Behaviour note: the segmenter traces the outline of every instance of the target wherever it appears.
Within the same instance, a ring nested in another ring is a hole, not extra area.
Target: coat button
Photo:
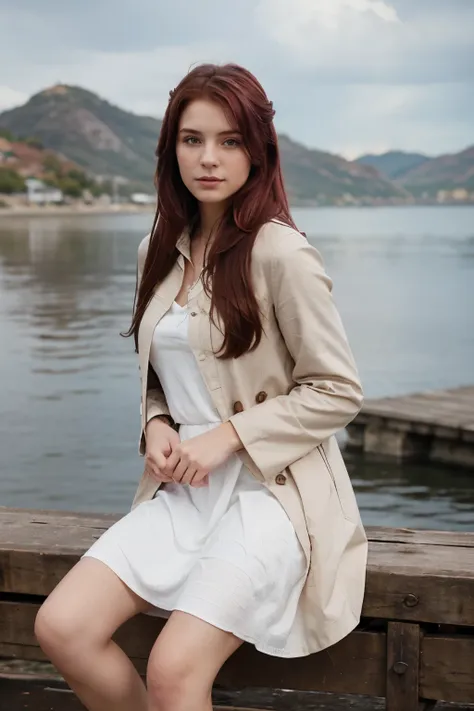
[[[262,403],[266,400],[267,396],[267,394],[265,391],[261,391],[256,395],[256,399],[255,397],[257,403]]]
[[[194,311],[190,313],[191,318],[192,317],[196,317],[197,316],[197,312]]]
[[[278,474],[275,479],[277,485],[282,485],[286,484],[286,476],[283,474]]]
[[[233,408],[234,414],[236,414],[242,412],[244,409],[243,405],[241,401],[237,401],[233,404]]]

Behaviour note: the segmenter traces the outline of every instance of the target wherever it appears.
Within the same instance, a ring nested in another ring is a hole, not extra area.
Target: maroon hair
[[[180,175],[176,154],[177,137],[181,115],[188,104],[197,98],[212,100],[221,106],[229,120],[242,134],[244,147],[250,156],[251,166],[249,176],[245,184],[232,198],[230,207],[219,222],[212,240],[203,274],[204,287],[211,298],[211,319],[217,313],[223,325],[224,339],[218,355],[223,358],[237,357],[256,348],[262,337],[261,317],[251,278],[251,253],[259,229],[267,222],[275,218],[293,227],[281,171],[276,132],[273,123],[274,110],[261,85],[249,71],[235,64],[218,65],[203,64],[190,71],[170,94],[170,100],[164,116],[156,152],[157,164],[155,183],[158,194],[158,202],[142,277],[138,290],[132,323],[126,335],[133,335],[138,349],[138,331],[142,317],[155,289],[171,271],[178,257],[177,242],[185,228],[190,229],[190,235],[199,224],[199,203],[185,186]]]

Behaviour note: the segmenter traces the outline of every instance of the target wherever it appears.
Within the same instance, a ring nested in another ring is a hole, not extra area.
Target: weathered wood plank
[[[465,625],[474,625],[474,534],[433,531],[412,531],[408,529],[389,529],[368,527],[369,553],[367,581],[363,617]],[[59,512],[41,512],[0,509],[0,593],[47,596],[96,538],[121,515],[81,515]]]
[[[367,400],[361,411],[347,429],[349,448],[384,454],[401,458],[414,458],[419,460],[445,462],[471,468],[474,464],[474,386],[450,390],[430,391],[402,396]]]
[[[249,686],[307,690],[332,691],[380,696],[385,695],[386,633],[356,631],[337,644],[321,653],[302,658],[290,659],[276,658],[257,652],[252,645],[244,644],[224,666],[217,678],[217,683],[235,689]],[[33,629],[34,621],[39,605],[32,603],[17,603],[0,601],[0,657],[13,657],[40,661],[45,659],[35,640]],[[144,674],[149,653],[165,621],[140,614],[123,625],[114,638],[132,660],[140,673]]]
[[[64,546],[67,553],[81,554],[90,543],[124,514],[119,512],[106,514],[71,512],[58,510],[14,509],[0,506],[0,545],[2,550],[14,549],[37,550],[41,552],[57,552],[57,546]],[[404,542],[474,547],[474,534],[470,532],[455,532],[435,530],[420,530],[373,526],[366,527],[369,540],[374,541],[386,540],[396,542]],[[48,540],[53,548],[48,549]]]
[[[336,645],[318,654],[298,659],[278,659],[259,653],[250,645],[244,645],[224,667],[218,678],[218,683],[235,689],[254,686],[362,694],[384,696],[386,688],[387,646],[385,633],[356,631]],[[420,642],[420,697],[456,702],[470,701],[474,703],[474,635],[425,635]],[[33,633],[34,620],[39,604],[0,602],[0,657],[15,657],[19,659],[44,660],[44,656],[38,646]],[[123,625],[116,635],[116,641],[132,659],[140,673],[145,673],[147,657],[165,621],[141,615]],[[393,661],[405,661],[403,649],[400,657]]]
[[[270,689],[249,690],[243,693],[214,689],[213,698],[215,711],[260,711],[272,709],[276,711],[334,711],[383,711],[383,699],[369,697],[336,695],[318,692],[293,692]],[[0,675],[0,697],[4,705],[0,706],[0,711],[83,711],[83,707],[64,682],[36,679],[2,678]],[[472,711],[458,706],[454,711]],[[246,705],[237,705],[240,701]],[[230,705],[235,698],[235,705]]]
[[[420,645],[420,627],[416,624],[397,622],[389,622],[387,633],[387,676],[386,707],[387,711],[418,711],[419,699],[419,667]]]
[[[474,702],[474,634],[469,635],[455,637],[443,635],[430,635],[425,637],[422,642],[422,647],[420,673],[420,693],[423,697],[440,699],[451,702],[462,702],[468,700]]]

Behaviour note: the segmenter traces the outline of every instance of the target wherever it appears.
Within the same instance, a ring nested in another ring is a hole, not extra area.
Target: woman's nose
[[[201,164],[206,167],[213,166],[217,165],[218,161],[217,153],[216,149],[213,145],[209,144],[205,144],[202,151],[201,158]]]

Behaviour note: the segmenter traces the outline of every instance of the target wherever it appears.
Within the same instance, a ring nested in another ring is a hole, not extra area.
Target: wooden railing
[[[388,711],[418,711],[420,704],[430,705],[437,700],[474,704],[474,534],[368,527],[369,557],[366,591],[361,625],[344,640],[324,651],[304,658],[284,659],[265,656],[246,643],[225,665],[217,678],[218,685],[232,688],[255,687],[321,691],[385,697]],[[33,629],[35,615],[42,601],[87,548],[119,516],[9,509],[0,508],[0,657],[33,660],[44,659],[35,639]],[[116,639],[142,674],[145,670],[148,655],[164,621],[139,615],[117,631]]]

